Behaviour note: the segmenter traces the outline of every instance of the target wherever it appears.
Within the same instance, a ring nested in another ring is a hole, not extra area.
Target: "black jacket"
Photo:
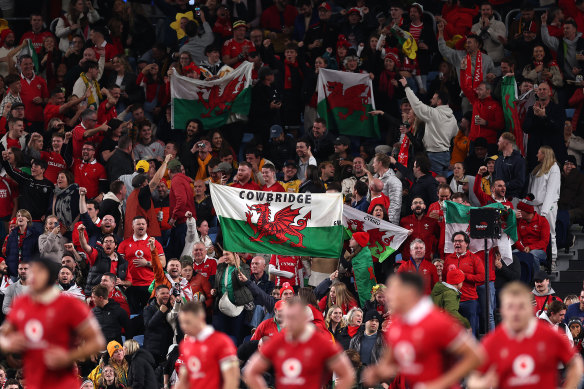
[[[155,361],[151,353],[143,349],[138,349],[131,357],[128,373],[128,386],[134,389],[158,389],[160,386],[157,381],[155,374],[155,367],[156,369]]]
[[[521,265],[520,261],[517,257],[513,256],[513,261],[508,267],[502,260],[502,268],[500,269],[495,268],[496,279],[495,280],[495,289],[499,290],[504,287],[508,283],[514,281],[521,281]]]
[[[274,124],[280,124],[280,109],[270,109],[270,103],[276,100],[281,100],[281,94],[275,89],[274,85],[270,86],[263,84],[260,80],[252,89],[252,101],[249,114],[249,132],[253,133],[261,142],[267,141],[270,127]]]
[[[534,114],[533,107],[529,107],[524,121],[523,128],[524,133],[529,134],[529,139],[527,151],[527,164],[528,172],[532,171],[538,163],[536,155],[540,147],[546,145],[553,149],[557,161],[565,161],[567,155],[567,151],[564,139],[565,110],[557,104],[550,102],[546,108],[546,117],[539,117]]]
[[[312,151],[313,156],[315,157],[318,163],[322,162],[327,160],[330,155],[334,154],[334,146],[335,136],[328,130],[320,139],[315,139],[311,130],[308,138],[313,142]]]
[[[93,308],[92,310],[101,328],[107,343],[114,340],[122,344],[122,327],[126,331],[125,336],[129,337],[130,322],[126,312],[115,300],[109,300],[107,304],[103,308],[97,307]]]
[[[584,175],[575,167],[567,176],[562,172],[560,194],[558,205],[559,209],[567,210],[578,209],[584,209]]]
[[[108,178],[111,182],[118,179],[121,175],[130,174],[134,172],[133,156],[120,149],[116,149],[107,162],[106,167]]]
[[[153,299],[143,312],[145,332],[144,335],[144,349],[148,350],[156,358],[154,360],[165,359],[169,347],[173,342],[174,333],[173,329],[166,319],[166,313],[161,312],[155,298]]]
[[[409,192],[408,200],[403,204],[411,205],[412,200],[417,197],[422,198],[425,204],[431,204],[439,200],[437,193],[438,183],[430,173],[424,175],[418,178],[415,178],[412,171],[408,169],[398,162],[394,165],[406,179],[412,182]]]
[[[111,266],[111,258],[107,255],[105,253],[101,245],[95,245],[98,254],[93,266],[90,267],[84,292],[87,296],[91,295],[92,288],[97,285],[100,284],[102,276],[106,273],[110,272]],[[128,263],[123,256],[118,254],[118,263],[116,271],[116,275],[119,279],[124,280],[126,279],[128,272]]]
[[[286,135],[283,142],[278,143],[271,141],[269,142],[269,146],[266,151],[267,151],[266,158],[271,161],[275,165],[277,170],[281,170],[284,163],[288,160],[294,160],[296,157],[296,143],[294,138],[290,136]]]
[[[269,278],[267,272],[264,272],[264,273],[260,279],[255,279],[255,275],[251,274],[250,281],[256,284],[258,288],[259,288],[267,294],[271,293],[275,286],[274,282],[269,280]]]
[[[512,154],[508,157],[503,157],[501,154],[495,162],[494,173],[494,179],[497,180],[501,179],[505,181],[506,185],[506,197],[512,197],[523,198],[523,190],[525,185],[526,169],[526,162],[518,150],[513,150]]]

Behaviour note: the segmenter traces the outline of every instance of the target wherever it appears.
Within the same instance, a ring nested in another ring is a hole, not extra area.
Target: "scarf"
[[[88,107],[90,106],[94,106],[96,111],[98,109],[99,103],[102,99],[101,91],[99,85],[96,80],[91,80],[90,82],[83,71],[80,75],[80,77],[83,81],[87,89],[88,88],[93,87],[94,92],[97,94],[99,102],[95,100],[94,93],[91,93],[89,97],[87,99]]]
[[[179,286],[181,293],[181,297],[183,301],[183,302],[192,301],[193,299],[193,294],[192,290],[189,285],[189,283],[186,279],[181,277],[179,284]],[[169,283],[170,283],[171,289],[175,287],[176,282],[172,280],[172,279],[169,274],[165,272],[165,275]]]
[[[478,86],[482,82],[483,78],[482,61],[482,53],[477,50],[474,77],[472,73],[472,62],[471,55],[467,53],[466,59],[467,65],[465,72],[467,79],[471,78],[472,82],[471,87],[474,88]]]
[[[285,60],[285,72],[284,89],[291,89],[293,88],[292,81],[291,68],[296,68],[302,77],[298,64],[298,61],[294,62],[295,63],[290,62],[287,60]]]
[[[74,195],[79,189],[78,184],[74,183],[63,189],[55,187],[53,198],[53,213],[64,225],[69,231],[71,226],[74,224],[74,219],[73,215],[78,213],[77,210],[73,210],[71,206],[72,199]]]
[[[207,165],[211,159],[212,157],[211,153],[209,153],[205,159],[206,160],[201,160],[201,159],[197,157],[198,168],[195,180],[203,180],[207,178],[208,177],[207,170]]]
[[[232,277],[235,270],[236,272],[236,266],[232,265],[228,265],[225,271],[224,280],[224,282],[222,282],[222,294],[227,293],[228,295],[229,300],[235,305],[235,299],[233,286]]]
[[[350,325],[346,328],[348,328],[348,333],[351,338],[353,338],[357,332],[359,330],[360,326],[354,326]]]
[[[396,79],[396,75],[397,75],[395,71],[384,70],[380,75],[379,90],[385,94],[389,97],[393,97],[395,89],[394,85],[391,82],[391,80]]]
[[[411,142],[407,134],[405,134],[400,146],[400,148],[398,156],[398,162],[403,165],[407,167],[409,155],[409,150]]]

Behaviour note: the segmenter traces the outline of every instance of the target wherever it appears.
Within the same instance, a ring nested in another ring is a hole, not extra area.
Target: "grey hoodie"
[[[574,79],[575,76],[572,71],[572,67],[579,67],[578,61],[576,59],[576,49],[579,37],[582,37],[582,32],[577,32],[575,39],[571,40],[565,38],[561,38],[566,45],[566,51],[564,54],[564,69],[560,69],[564,72],[565,79]],[[557,51],[561,42],[558,38],[549,35],[547,25],[541,25],[541,35],[543,43],[549,48],[555,51]]]

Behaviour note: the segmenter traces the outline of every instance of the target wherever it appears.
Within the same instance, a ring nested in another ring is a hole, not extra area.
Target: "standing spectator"
[[[266,157],[267,156],[270,161],[272,161],[277,169],[283,169],[283,166],[286,161],[294,158],[295,154],[295,144],[294,137],[285,133],[283,129],[280,125],[275,124],[270,127],[270,138]]]
[[[571,247],[575,241],[575,236],[570,233],[569,226],[579,220],[584,219],[584,176],[577,168],[575,156],[569,155],[563,165],[561,178],[560,195],[558,202],[557,231],[556,230],[558,248],[565,247]]]
[[[432,258],[432,251],[426,249],[426,245],[423,239],[419,238],[414,238],[409,244],[408,256],[402,255],[402,263],[397,272],[412,272],[420,274],[420,276],[424,278],[425,288],[425,294],[429,296],[431,294],[435,284],[439,281],[437,270],[430,260],[425,260],[427,257]]]
[[[389,203],[390,203],[388,211],[389,221],[394,224],[399,224],[402,204],[402,183],[390,167],[391,159],[385,154],[377,153],[374,158],[372,163],[375,176],[371,175],[370,171],[366,169],[365,170],[371,182],[374,177],[380,179],[383,183],[383,192],[389,199]]]
[[[256,256],[252,258],[250,265],[251,275],[249,281],[254,283],[262,290],[267,294],[271,293],[275,286],[274,282],[270,280],[268,274],[265,270],[266,266],[266,260],[261,256]]]
[[[25,107],[22,103],[21,92],[22,85],[20,76],[15,74],[9,74],[4,81],[5,86],[8,88],[5,93],[0,104],[0,112],[4,113],[7,109],[9,110],[18,103],[22,104],[22,107]],[[5,113],[1,116],[6,116]]]
[[[39,251],[42,256],[52,258],[58,261],[58,260],[62,259],[64,252],[64,239],[60,232],[59,223],[58,218],[53,215],[48,215],[45,220],[44,232],[39,236],[38,245]]]
[[[124,344],[124,348],[128,350],[127,354],[129,362],[128,377],[128,386],[133,387],[147,389],[158,389],[157,378],[155,371],[157,365],[151,353],[145,349],[141,349],[137,341],[132,339],[129,339]]]
[[[308,27],[304,40],[304,44],[313,60],[324,54],[326,49],[335,47],[339,33],[335,23],[331,20],[332,14],[332,6],[325,1],[324,1],[318,5],[318,22]]]
[[[256,51],[254,44],[249,40],[245,39],[245,35],[248,27],[246,22],[243,20],[234,20],[232,28],[233,38],[228,40],[223,44],[222,53],[222,61],[227,65],[235,69],[247,59],[249,54]]]
[[[434,178],[430,172],[430,161],[425,155],[418,155],[415,159],[413,167],[413,174],[401,164],[395,162],[392,156],[391,158],[393,165],[397,167],[404,177],[407,177],[412,183],[411,188],[410,186],[408,201],[413,201],[414,198],[419,197],[424,201],[424,204],[431,204],[438,200],[437,190],[438,186],[438,182]],[[390,198],[391,204],[394,200]]]
[[[93,108],[96,113],[103,99],[98,81],[101,78],[103,70],[103,66],[102,66],[104,59],[100,59],[99,62],[91,60],[85,61],[81,69],[83,71],[79,74],[79,78],[75,82],[73,86],[72,93],[75,96],[79,98],[87,96],[87,89],[91,90],[90,95],[84,100],[87,104],[87,108]],[[102,58],[106,58],[103,55]]]
[[[99,105],[97,112],[98,112],[98,122],[107,122],[113,119],[118,117],[118,114],[116,108],[121,95],[121,87],[115,84],[106,89],[107,88],[102,88],[101,91],[105,98]]]
[[[132,157],[132,152],[134,147],[132,139],[127,135],[124,135],[119,138],[117,146],[108,159],[106,165],[108,180],[113,181],[118,179],[124,175],[131,175],[134,171],[134,160]]]
[[[443,272],[443,279],[447,278],[448,273],[454,269],[459,269],[464,273],[465,277],[461,290],[460,314],[469,320],[474,336],[478,336],[479,325],[478,318],[478,297],[476,287],[478,283],[484,282],[485,278],[485,272],[481,260],[474,254],[468,250],[470,239],[466,233],[462,232],[455,232],[452,237],[454,249],[454,253],[448,255],[445,260]]]
[[[273,254],[270,259],[268,270],[270,277],[274,282],[277,287],[282,287],[286,282],[290,286],[297,288],[302,287],[304,279],[303,264],[300,256],[295,256],[279,255]]]
[[[83,144],[81,152],[81,159],[76,159],[73,165],[75,180],[78,185],[87,189],[87,197],[91,199],[98,197],[100,202],[104,194],[107,190],[107,176],[105,168],[95,158],[96,151],[95,144],[88,142]]]
[[[494,173],[494,180],[503,180],[505,183],[507,196],[510,198],[522,198],[523,191],[525,180],[525,175],[526,163],[520,152],[514,148],[515,142],[515,136],[509,132],[504,132],[499,138],[498,143],[498,147],[500,154],[495,162]]]
[[[573,19],[569,19],[564,22],[563,29],[563,38],[557,38],[549,35],[547,23],[547,13],[544,12],[541,17],[541,37],[544,44],[549,48],[557,53],[557,59],[558,65],[566,80],[574,80],[576,75],[581,73],[583,67],[582,63],[581,52],[584,48],[584,41],[577,29],[577,24]]]
[[[284,192],[285,190],[276,179],[276,169],[274,165],[270,163],[265,163],[261,169],[261,173],[265,184],[261,187],[263,191],[272,192]]]
[[[300,113],[303,112],[304,105],[302,99],[302,88],[300,87],[304,81],[304,75],[309,73],[309,69],[304,58],[303,52],[299,52],[298,46],[294,43],[287,43],[284,48],[284,62],[276,61],[276,66],[278,67],[277,80],[279,88],[282,90],[282,104],[287,108],[281,111],[282,115],[282,124],[288,126],[293,126],[300,125]],[[287,0],[276,0],[282,2]],[[288,6],[294,9],[294,7]]]
[[[174,305],[175,297],[170,295],[170,288],[166,285],[158,285],[155,290],[155,297],[144,310],[144,326],[145,330],[144,337],[144,349],[150,352],[153,356],[157,365],[164,361],[169,347],[173,341],[174,331],[167,319],[167,315]]]
[[[21,87],[20,96],[25,107],[26,119],[31,123],[29,126],[32,130],[40,132],[44,131],[44,120],[43,113],[44,105],[48,102],[49,94],[46,81],[41,77],[35,74],[34,64],[31,56],[24,55],[19,58],[19,63],[21,71]]]
[[[317,162],[315,158],[312,153],[312,142],[306,138],[301,138],[296,143],[296,153],[299,157],[299,161],[297,169],[297,177],[300,181],[304,181],[306,178],[306,174],[308,166],[317,166]]]
[[[0,143],[3,147],[4,150],[8,150],[12,148],[16,148],[21,150],[25,150],[26,144],[26,135],[24,129],[24,123],[22,119],[12,116],[8,121],[8,132],[4,135],[0,141]],[[22,103],[15,103],[14,106],[23,106]]]
[[[18,265],[17,270],[17,274],[11,275],[14,277],[18,276],[18,279],[12,284],[8,287],[4,293],[4,297],[2,307],[2,312],[6,315],[8,315],[12,308],[12,304],[14,299],[28,291],[28,285],[29,263],[23,262]]]
[[[196,218],[195,207],[193,197],[193,191],[191,187],[192,179],[188,177],[181,172],[182,165],[177,159],[173,159],[168,164],[169,175],[171,179],[170,202],[169,206],[171,211],[170,218],[168,223],[172,228],[169,246],[169,254],[171,258],[179,258],[185,243],[185,238],[187,231],[186,219],[185,215],[188,211]]]
[[[274,86],[275,78],[274,72],[269,67],[265,66],[258,70],[258,82],[252,89],[252,100],[249,117],[250,125],[250,132],[253,133],[256,140],[259,144],[265,144],[271,134],[270,130],[272,125],[280,122],[280,109],[282,106],[282,102],[279,90]]]
[[[95,144],[100,144],[104,137],[104,134],[109,128],[106,121],[97,127],[97,114],[95,110],[87,109],[81,114],[81,123],[74,128],[72,132],[73,136],[72,149],[74,158],[81,158],[82,150],[83,145],[87,142],[91,142]]]
[[[47,31],[44,27],[44,22],[41,13],[33,12],[30,17],[31,30],[24,33],[21,38],[19,43],[23,43],[26,39],[30,40],[37,54],[40,54],[41,49],[43,45],[44,39],[48,36],[53,36],[50,31]]]
[[[71,147],[70,143],[71,137],[71,133],[66,133],[54,132],[51,136],[51,147],[50,151],[43,151],[38,142],[34,142],[43,136],[42,135],[33,133],[30,138],[29,144],[27,150],[27,154],[34,158],[45,160],[48,165],[47,169],[45,172],[45,177],[51,181],[57,184],[58,174],[72,165]]]
[[[206,247],[204,243],[199,241],[194,244],[192,252],[193,262],[192,266],[194,271],[208,279],[212,286],[215,284],[215,277],[217,269],[217,262],[215,259],[208,256]]]
[[[442,175],[446,175],[449,166],[450,156],[449,150],[451,142],[458,130],[458,125],[451,108],[448,105],[449,99],[445,92],[439,91],[432,96],[430,107],[422,103],[408,86],[406,79],[402,77],[400,81],[405,88],[406,95],[416,116],[426,124],[423,141],[431,163],[431,169],[436,173]]]
[[[364,160],[361,156],[353,157],[352,165],[351,176],[342,180],[341,184],[342,190],[343,195],[347,195],[352,194],[353,188],[357,181],[363,182],[367,184],[369,182]],[[371,199],[373,201],[373,195]]]
[[[86,37],[89,33],[89,24],[97,22],[100,17],[99,13],[92,6],[86,8],[87,3],[82,0],[73,0],[75,1],[70,1],[67,13],[64,15],[59,17],[55,29],[55,33],[59,40],[59,48],[63,53],[67,52],[78,33],[80,32]]]
[[[298,11],[296,7],[287,3],[287,0],[276,0],[273,5],[265,9],[261,15],[260,26],[266,30],[273,33],[280,34],[281,39],[286,37],[290,37],[292,33],[296,18],[298,14]]]
[[[154,138],[151,123],[148,119],[137,123],[138,136],[137,141],[133,148],[133,152],[134,160],[146,160],[155,159],[162,160],[164,156],[164,143]]]
[[[199,18],[202,23],[202,30],[199,26],[198,23],[192,22],[187,23],[185,27],[185,33],[189,40],[181,46],[181,52],[187,52],[191,54],[192,60],[197,65],[201,64],[205,58],[205,50],[209,45],[213,44],[214,38],[211,26],[207,21],[205,12],[202,8],[198,13]]]
[[[102,285],[97,285],[92,288],[91,297],[96,307],[92,310],[104,336],[108,343],[112,341],[122,342],[122,329],[125,330],[126,337],[129,337],[130,324],[128,315],[126,313],[116,301],[109,299],[109,294],[107,288]]]
[[[312,140],[313,147],[312,148],[312,153],[318,162],[327,161],[329,156],[334,153],[334,144],[335,138],[333,134],[328,131],[326,121],[322,118],[317,118],[314,122],[312,129],[308,137]]]
[[[547,146],[543,146],[538,149],[537,158],[538,164],[532,171],[530,175],[530,180],[528,188],[528,193],[532,193],[535,198],[533,202],[535,211],[542,216],[547,219],[550,229],[550,238],[551,250],[552,268],[555,269],[555,264],[557,257],[557,250],[555,229],[561,183],[561,173],[559,168],[552,148]]]
[[[483,1],[480,6],[480,20],[472,26],[471,31],[474,34],[480,37],[483,41],[483,47],[487,54],[492,58],[493,62],[498,63],[503,59],[504,53],[503,41],[506,39],[507,35],[505,24],[503,22],[496,19],[493,13],[493,5],[487,1]]]
[[[563,135],[564,131],[565,115],[565,110],[551,100],[553,92],[550,85],[546,82],[540,83],[536,93],[538,99],[534,105],[528,108],[525,120],[522,127],[523,132],[529,135],[528,145],[526,153],[527,159],[527,167],[528,171],[533,170],[537,164],[537,154],[541,146],[548,146],[552,148],[557,159],[561,161],[567,157],[567,153]]]
[[[424,200],[418,197],[414,197],[411,204],[412,214],[401,219],[400,226],[408,230],[409,234],[407,239],[402,246],[402,259],[407,262],[411,255],[409,248],[411,243],[417,239],[421,239],[425,244],[426,249],[424,258],[429,261],[433,260],[433,255],[437,248],[438,238],[440,235],[440,227],[436,220],[426,215],[426,206]]]
[[[63,233],[72,231],[75,223],[79,216],[79,188],[78,184],[74,182],[74,176],[69,170],[64,170],[59,173],[53,194],[53,197],[50,202],[51,206],[51,213],[56,216],[61,229]]]
[[[367,201],[368,187],[365,183],[361,181],[357,181],[354,186],[352,196],[352,200],[351,207],[366,213],[369,207],[369,202]]]

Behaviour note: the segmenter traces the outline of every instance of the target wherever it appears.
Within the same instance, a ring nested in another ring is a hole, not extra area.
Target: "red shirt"
[[[267,185],[263,185],[261,189],[262,191],[269,192],[285,192],[285,190],[282,186],[282,185],[277,182],[275,182],[272,186],[268,187]]]
[[[327,335],[317,330],[315,326],[309,325],[297,341],[287,338],[285,329],[276,335],[257,351],[270,362],[275,371],[276,385],[277,389],[320,389],[330,377],[330,373],[327,367],[329,363],[339,356],[343,351],[339,345],[331,341],[330,333]]]
[[[123,255],[128,263],[128,272],[132,279],[132,286],[149,286],[154,279],[154,274],[152,268],[147,266],[141,267],[134,266],[133,259],[142,258],[150,262],[152,261],[151,251],[148,242],[148,235],[145,235],[144,239],[136,240],[134,236],[128,238],[121,242],[118,248],[118,253]],[[159,256],[164,255],[163,249],[159,242],[155,240],[155,245]]]
[[[91,162],[87,163],[82,162],[80,159],[76,159],[73,166],[73,171],[75,178],[75,182],[81,187],[85,187],[87,190],[87,198],[91,199],[99,195],[99,179],[107,180],[107,176],[105,168],[99,163],[95,159]]]
[[[109,299],[111,299],[115,301],[125,310],[128,315],[128,317],[130,316],[130,312],[129,305],[126,298],[122,292],[116,288],[115,287],[109,295]],[[129,277],[129,272],[126,279],[127,281]]]
[[[228,185],[235,188],[250,190],[262,191],[259,185],[254,182],[250,179],[246,184],[242,185],[240,183],[236,183],[234,182]]]
[[[115,46],[111,44],[106,42],[106,45],[104,46],[105,52],[105,61],[107,62],[111,60],[112,58],[118,54],[120,54]],[[97,50],[97,46],[94,46],[93,49],[95,53],[97,61],[98,59],[99,61],[100,57],[100,56]]]
[[[468,337],[464,328],[446,313],[439,311],[433,304],[429,298],[424,298],[405,315],[393,315],[391,324],[385,334],[386,341],[393,355],[393,359],[398,365],[400,375],[404,376],[408,383],[413,387],[419,383],[429,382],[437,379],[444,374],[447,364],[446,354],[448,350],[456,347],[462,342],[467,341]]]
[[[64,115],[60,113],[60,108],[61,106],[53,104],[48,103],[45,107],[44,110],[44,129],[48,128],[48,123],[51,119],[56,117],[63,121],[65,120],[65,116]]]
[[[107,110],[106,104],[108,103],[107,99],[100,103],[97,113],[98,113],[98,123],[102,123],[107,122],[112,119],[117,117],[118,115],[116,110],[115,105],[113,105],[108,109]]]
[[[202,275],[203,276],[208,279],[216,274],[217,266],[217,262],[212,258],[204,258],[206,259],[200,263],[202,264],[198,264],[195,262],[193,262],[193,270]]]
[[[261,16],[260,23],[261,27],[262,27],[273,32],[282,32],[282,28],[285,26],[290,27],[294,26],[295,19],[298,14],[297,8],[291,5],[287,4],[283,13],[279,9],[274,5],[273,5],[264,10]]]
[[[487,359],[479,370],[485,372],[494,366],[499,382],[498,388],[503,389],[510,388],[533,389],[554,388],[558,387],[558,371],[557,366],[559,362],[566,364],[574,357],[575,353],[566,336],[559,333],[557,329],[542,321],[532,318],[525,336],[517,338],[508,332],[504,325],[497,326],[495,330],[482,339],[482,344],[486,351]]]
[[[274,318],[270,318],[261,322],[256,329],[251,339],[252,340],[259,340],[266,336],[272,337],[279,333],[279,325],[275,322]]]
[[[19,139],[13,139],[9,136],[6,136],[7,148],[8,149],[13,147],[15,148],[22,149],[21,144]]]
[[[426,250],[424,259],[431,261],[433,257],[433,254],[436,250],[438,239],[440,235],[440,229],[436,220],[427,216],[423,216],[420,220],[414,215],[410,215],[401,219],[400,226],[409,230],[413,230],[413,232],[402,245],[402,258],[406,259],[410,259],[410,244],[414,239],[419,238],[425,242]]]
[[[440,229],[440,237],[438,243],[438,253],[443,260],[445,257],[444,249],[445,243],[445,227],[444,212],[440,203],[438,201],[431,204],[430,205],[427,210],[427,215],[430,215],[431,212],[437,210],[439,214],[438,224]]]
[[[443,269],[443,280],[446,280],[448,271],[454,268],[462,270],[464,272],[465,278],[461,290],[461,301],[477,300],[478,296],[476,290],[477,285],[485,280],[485,272],[483,263],[479,257],[468,250],[465,254],[459,256],[455,253],[450,254],[446,257]]]
[[[44,115],[43,113],[44,109],[43,105],[33,103],[33,99],[36,97],[40,97],[46,100],[49,96],[48,88],[46,81],[41,77],[36,74],[30,82],[22,77],[21,82],[21,89],[20,96],[25,107],[25,116],[28,121],[37,122],[44,122]]]
[[[236,58],[242,52],[244,47],[248,47],[248,54],[257,50],[254,45],[250,40],[244,39],[244,41],[240,43],[232,39],[228,39],[224,44],[222,50],[222,56],[228,55],[231,58]],[[244,61],[239,61],[231,67],[235,68],[234,69],[238,67]]]
[[[515,243],[517,248],[522,251],[525,247],[529,247],[532,250],[541,250],[546,251],[550,237],[550,228],[549,223],[546,218],[536,213],[535,213],[531,222],[527,222],[525,219],[521,218],[517,220],[517,231],[519,240]]]
[[[73,158],[81,158],[81,153],[83,144],[87,142],[91,142],[96,144],[101,143],[104,137],[103,133],[101,132],[90,137],[85,138],[83,135],[86,130],[82,123],[78,124],[72,131],[72,135]]]
[[[13,192],[11,186],[10,182],[4,177],[0,177],[0,217],[5,217],[11,215],[12,210],[14,205],[13,200],[15,197]]]
[[[44,360],[44,353],[48,348],[53,347],[70,350],[76,339],[76,334],[79,328],[86,325],[98,326],[96,321],[85,303],[76,298],[60,294],[48,304],[33,301],[27,294],[15,299],[10,312],[6,320],[20,333],[24,335],[27,341],[27,348],[23,356],[23,368],[27,383],[27,388],[34,389],[40,389],[49,387],[63,389],[78,389],[80,385],[77,375],[72,367],[59,370],[50,370],[46,368]]]
[[[367,212],[368,213],[370,214],[375,206],[379,204],[381,204],[385,209],[387,211],[390,205],[390,200],[388,196],[382,193],[381,194],[381,195],[377,197],[372,199],[369,205]]]
[[[216,331],[210,326],[206,326],[196,337],[187,337],[180,343],[179,350],[180,359],[182,360],[188,371],[190,388],[220,388],[223,386],[222,367],[238,361],[234,344],[228,336],[220,332]]]
[[[297,286],[301,285],[298,273],[301,268],[302,270],[302,262],[300,256],[295,256],[277,255],[273,254],[270,259],[269,265],[273,265],[275,267],[279,270],[285,271],[289,272],[293,274],[293,278],[288,278],[280,276],[276,276],[275,285],[280,286],[286,282],[290,283],[291,286]]]
[[[419,273],[423,277],[425,284],[425,294],[430,295],[435,284],[439,281],[438,277],[437,270],[434,264],[427,260],[422,260],[418,268],[415,263],[415,262],[411,257],[407,260],[403,260],[397,272],[410,272]]]
[[[47,162],[48,166],[45,172],[44,176],[52,182],[56,184],[58,175],[60,171],[67,169],[67,165],[65,160],[59,153],[52,151],[41,151],[40,153],[41,159]],[[64,148],[67,145],[63,145]]]
[[[39,33],[34,33],[33,31],[29,31],[25,33],[22,35],[20,42],[21,43],[26,39],[30,39],[33,46],[37,54],[40,54],[41,48],[43,47],[44,39],[48,36],[54,36],[48,31],[43,31]]]

